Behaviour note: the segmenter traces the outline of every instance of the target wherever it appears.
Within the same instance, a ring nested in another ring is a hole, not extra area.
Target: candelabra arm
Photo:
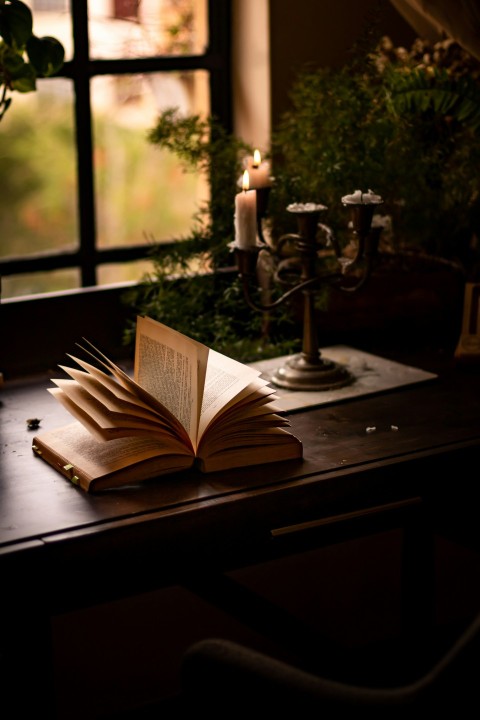
[[[292,241],[297,242],[302,240],[301,235],[294,233],[288,233],[283,235],[278,239],[276,247],[276,255],[280,255],[284,246],[288,241]]]
[[[301,283],[284,292],[279,298],[271,303],[257,303],[251,298],[250,291],[249,279],[247,276],[240,273],[245,299],[250,308],[260,312],[265,312],[276,308],[283,304],[287,299],[302,291],[312,288],[320,283],[322,279],[321,277],[315,277]]]
[[[371,275],[373,264],[371,260],[367,260],[364,272],[359,279],[358,282],[352,285],[344,285],[340,283],[336,287],[336,289],[346,293],[353,293],[358,291],[367,281]]]
[[[264,235],[263,230],[263,219],[261,215],[257,216],[257,232],[259,240],[265,245],[267,245]]]
[[[318,223],[318,227],[324,231],[326,238],[327,246],[331,246],[333,249],[337,258],[341,257],[342,253],[338,240],[336,236],[331,227],[323,223]]]
[[[353,261],[353,265],[357,265],[362,258],[364,257],[365,253],[365,235],[357,235],[358,239],[357,248]]]
[[[377,252],[381,230],[380,226],[371,229],[369,233],[365,236],[361,235],[359,241],[359,247],[361,246],[365,261],[364,271],[357,283],[350,285],[345,285],[340,282],[336,285],[336,289],[348,293],[353,293],[359,290],[367,281],[371,276]],[[354,260],[345,266],[345,271],[354,268],[360,259],[358,251]],[[340,277],[345,277],[346,271]]]

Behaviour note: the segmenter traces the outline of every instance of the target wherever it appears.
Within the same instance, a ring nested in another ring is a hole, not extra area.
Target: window
[[[35,0],[31,4],[36,12],[39,11],[66,11],[67,9],[68,0]]]
[[[64,291],[141,279],[153,241],[167,243],[185,233],[207,187],[204,179],[182,173],[177,160],[147,143],[146,134],[163,108],[176,106],[186,113],[215,114],[231,130],[230,53],[230,0],[73,0],[62,2],[30,1],[36,34],[57,36],[66,47],[66,61],[59,77],[39,81],[38,92],[13,96],[12,104],[0,127],[0,174],[3,191],[0,200],[0,271],[3,300],[45,292]]]

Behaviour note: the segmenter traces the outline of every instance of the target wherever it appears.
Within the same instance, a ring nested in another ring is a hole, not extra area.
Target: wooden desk
[[[478,468],[480,448],[480,374],[454,369],[451,359],[434,354],[416,363],[418,367],[438,373],[440,377],[424,384],[291,415],[293,430],[304,442],[304,461],[204,476],[193,471],[98,495],[88,495],[74,486],[32,454],[27,418],[40,417],[43,430],[68,422],[69,416],[45,390],[50,384],[45,376],[4,385],[1,396],[0,517],[0,564],[2,621],[8,641],[7,668],[23,690],[28,677],[28,699],[51,702],[48,671],[49,616],[60,612],[134,594],[174,582],[191,582],[272,552],[290,537],[306,537],[310,524],[317,528],[360,515],[375,518],[379,509],[398,509],[450,494],[452,504],[468,510],[468,497],[475,479],[465,468]],[[40,666],[36,645],[40,646],[44,657]],[[365,431],[371,425],[377,428],[372,434]],[[450,492],[454,478],[455,492]]]

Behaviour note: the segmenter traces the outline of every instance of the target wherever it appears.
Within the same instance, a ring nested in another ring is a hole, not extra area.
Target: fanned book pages
[[[69,355],[77,367],[60,366],[68,377],[52,380],[55,386],[48,390],[73,416],[71,424],[38,434],[33,440],[33,451],[77,485],[90,492],[133,483],[196,466],[203,473],[303,457],[302,442],[288,430],[290,423],[276,405],[275,391],[257,370],[229,358],[148,317],[137,317],[133,379],[86,340],[82,352],[89,360]]]

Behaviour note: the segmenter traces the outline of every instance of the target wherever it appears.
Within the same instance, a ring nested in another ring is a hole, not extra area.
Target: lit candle
[[[260,151],[256,149],[253,156],[247,159],[247,169],[249,173],[250,183],[250,188],[257,189],[271,186],[270,163],[266,161],[262,161]]]
[[[249,189],[249,171],[245,170],[242,183],[243,191],[237,194],[235,198],[235,241],[237,246],[242,249],[248,249],[256,246],[257,221],[256,206],[256,191],[253,189]]]

